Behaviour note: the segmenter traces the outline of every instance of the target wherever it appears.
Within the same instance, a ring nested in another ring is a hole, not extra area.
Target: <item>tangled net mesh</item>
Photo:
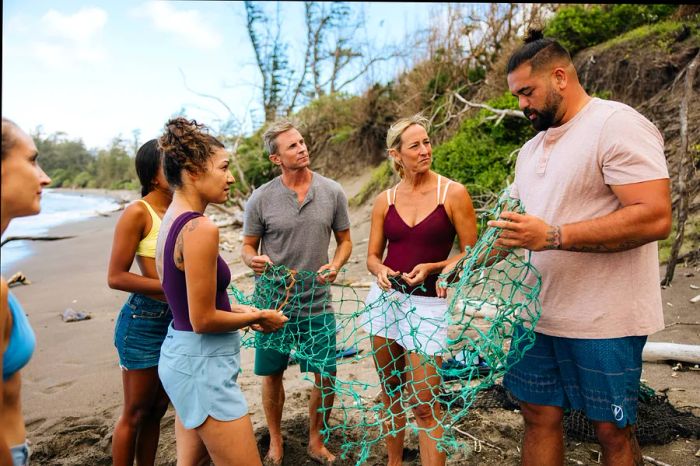
[[[243,338],[243,346],[291,353],[294,361],[314,367],[332,385],[332,389],[321,387],[322,399],[320,411],[324,419],[323,435],[326,441],[333,435],[341,437],[341,458],[355,457],[357,465],[363,463],[375,445],[408,429],[425,433],[436,442],[438,449],[451,453],[465,444],[457,440],[451,428],[466,416],[478,392],[492,386],[533,344],[535,327],[541,311],[539,296],[541,277],[529,261],[529,256],[513,250],[501,260],[486,260],[501,251],[494,244],[498,234],[497,228],[484,227],[486,220],[498,218],[503,210],[522,211],[518,203],[504,192],[496,206],[481,216],[482,233],[478,241],[455,266],[451,274],[438,278],[448,289],[448,303],[443,320],[448,323],[446,339],[436,330],[435,317],[422,315],[418,297],[393,291],[375,293],[378,297],[365,302],[352,285],[335,285],[331,294],[329,284],[321,284],[315,271],[295,270],[280,266],[271,266],[256,279],[255,290],[248,296],[235,287],[229,288],[233,301],[263,309],[281,309],[291,320],[275,334],[247,333]],[[403,319],[403,339],[417,349],[407,353],[389,339],[372,339],[367,330],[370,325],[373,335],[399,324],[398,318]],[[378,371],[366,371],[364,376],[358,367],[375,367]],[[411,415],[426,418],[434,422],[416,422]],[[508,351],[515,342],[520,351]],[[518,326],[524,331],[513,333]]]

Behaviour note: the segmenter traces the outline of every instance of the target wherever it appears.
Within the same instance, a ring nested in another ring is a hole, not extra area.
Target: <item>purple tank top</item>
[[[185,212],[175,219],[168,233],[164,247],[163,270],[163,289],[169,305],[172,311],[174,329],[182,331],[194,331],[190,323],[187,295],[187,286],[184,272],[178,269],[175,264],[173,258],[174,249],[178,235],[185,224],[195,218],[202,217],[202,213],[194,212]],[[231,277],[230,269],[219,254],[217,260],[216,293],[216,308],[220,310],[231,311],[227,290]]]
[[[456,233],[443,204],[439,203],[433,211],[421,221],[412,227],[408,226],[399,214],[392,202],[384,219],[384,234],[388,241],[388,248],[387,255],[383,263],[393,270],[408,274],[417,264],[439,262],[447,259],[452,248]],[[412,287],[400,280],[401,285],[398,291],[419,296],[437,297],[435,287],[439,274],[436,273],[427,277],[423,284],[426,290],[422,290],[417,287]]]

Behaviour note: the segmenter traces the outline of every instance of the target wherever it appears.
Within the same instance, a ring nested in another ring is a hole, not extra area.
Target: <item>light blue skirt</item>
[[[240,370],[240,336],[238,331],[233,332],[212,334],[198,334],[194,332],[174,330],[171,323],[161,349],[158,371],[161,382],[185,428],[192,429],[201,426],[209,416],[220,421],[231,421],[245,416],[248,412],[248,406],[237,382],[237,378]]]

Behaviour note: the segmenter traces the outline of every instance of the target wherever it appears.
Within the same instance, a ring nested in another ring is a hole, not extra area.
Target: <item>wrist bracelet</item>
[[[548,250],[557,250],[561,249],[561,227],[558,225],[550,225],[547,230],[546,235],[545,241],[545,245],[543,249]]]
[[[561,249],[561,228],[559,225],[555,225],[553,226],[552,227],[552,238],[551,249],[553,249],[557,250]]]

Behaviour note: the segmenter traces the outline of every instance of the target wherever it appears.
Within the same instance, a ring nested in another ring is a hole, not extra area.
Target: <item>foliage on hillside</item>
[[[656,23],[668,17],[676,11],[678,5],[666,4],[607,4],[605,5],[576,5],[566,6],[558,10],[556,15],[547,25],[544,31],[546,36],[556,38],[573,56],[581,50],[607,41],[617,36],[641,26]]]
[[[416,34],[416,43],[410,47],[423,51],[413,57],[414,62],[387,84],[374,84],[363,95],[349,96],[337,93],[325,95],[315,99],[293,116],[307,140],[310,149],[312,168],[332,177],[341,177],[372,168],[386,159],[385,143],[386,131],[392,122],[401,117],[421,112],[432,121],[431,137],[436,145],[450,138],[459,128],[462,117],[469,116],[472,112],[461,112],[462,105],[453,96],[457,92],[461,97],[472,98],[483,84],[486,73],[508,44],[546,9],[534,4],[491,4],[477,12],[470,5],[446,5],[439,18],[432,18],[427,30]],[[259,178],[260,161],[250,159],[250,152],[240,156],[243,171],[251,178]],[[484,34],[476,25],[480,21],[488,26]],[[265,158],[260,144],[256,152],[258,157]]]
[[[484,109],[474,116],[464,120],[458,132],[450,139],[434,149],[434,170],[465,185],[476,200],[482,199],[485,201],[493,198],[492,194],[497,193],[505,187],[507,179],[511,178],[518,149],[534,134],[529,122],[523,118],[488,119],[494,116],[492,112]],[[517,100],[507,92],[499,98],[488,102],[488,105],[498,109],[517,109]]]
[[[136,189],[139,185],[135,171],[134,162],[124,141],[120,139],[114,139],[109,148],[99,150],[95,153],[89,151],[81,140],[69,140],[56,135],[46,136],[36,133],[33,138],[41,157],[42,167],[52,179],[51,187],[90,188],[123,189]]]
[[[501,108],[517,108],[507,89],[504,63],[518,41],[504,41],[498,54],[485,62],[470,62],[459,50],[437,47],[432,54],[385,85],[375,85],[364,94],[357,96],[329,95],[314,101],[294,116],[308,140],[312,156],[312,167],[333,177],[374,168],[369,182],[352,201],[356,205],[365,202],[395,181],[395,175],[386,159],[384,140],[388,126],[399,117],[421,112],[432,121],[431,138],[434,144],[434,168],[444,175],[464,183],[473,195],[477,209],[493,199],[493,194],[505,187],[512,173],[517,149],[534,134],[527,121],[506,116],[498,125],[488,110],[465,109],[455,96]],[[698,12],[686,6],[668,5],[573,5],[560,8],[547,24],[544,34],[556,37],[570,48],[583,85],[591,95],[622,101],[636,108],[653,121],[663,133],[672,178],[676,177],[679,140],[678,110],[682,86],[673,84],[700,49]],[[700,133],[700,106],[691,106],[689,135],[691,156],[700,161]],[[250,177],[255,179],[260,162],[245,161],[253,151],[261,158],[263,151],[259,148],[241,155]],[[700,245],[696,219],[687,230],[688,243],[683,249]],[[695,175],[691,192],[691,212],[696,214],[700,208],[698,197],[700,183]]]
[[[430,55],[385,85],[375,85],[362,95],[354,96],[335,94],[316,99],[293,116],[307,139],[312,157],[312,167],[328,175],[337,177],[375,166],[385,159],[384,139],[389,125],[399,117],[421,112],[431,120],[431,138],[434,144],[435,169],[467,185],[477,196],[500,190],[512,170],[514,151],[532,134],[526,122],[507,117],[498,124],[488,119],[489,111],[466,110],[456,97],[490,103],[499,108],[514,108],[514,101],[502,95],[506,91],[503,60],[513,48],[514,36],[510,36],[490,50],[488,57],[475,60],[462,48],[459,34],[467,34],[466,17],[463,23],[450,23],[450,29],[461,32],[432,45]],[[683,28],[678,21],[658,23],[678,10],[676,5],[574,5],[561,7],[547,24],[546,33],[560,38],[575,53],[582,48],[601,43],[607,44],[620,39],[620,34],[640,35],[645,28],[649,30]],[[261,145],[249,144],[250,151],[241,151],[241,162],[247,177],[258,181],[270,173]],[[363,191],[362,198],[367,198],[387,181],[387,170],[381,167]],[[616,98],[611,89],[594,86],[590,91],[600,96]]]
[[[254,187],[260,186],[275,176],[275,167],[263,152],[263,144],[262,139],[263,129],[261,128],[248,138],[242,138],[237,149],[237,160],[245,177],[245,181],[235,173],[236,181],[234,189],[242,193],[248,192]]]

